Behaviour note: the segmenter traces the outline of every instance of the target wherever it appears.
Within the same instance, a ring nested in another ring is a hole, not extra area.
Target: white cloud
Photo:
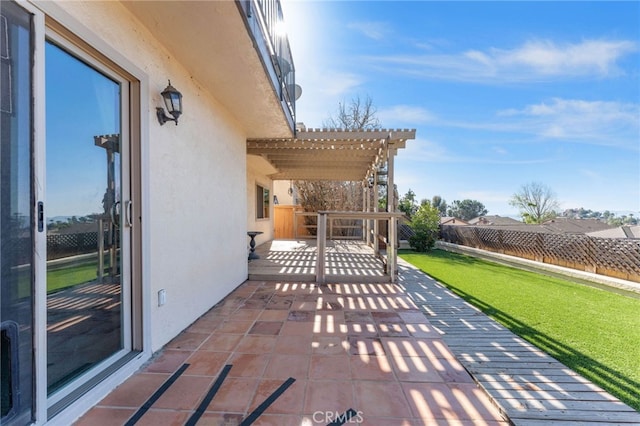
[[[353,91],[363,83],[362,79],[357,75],[338,71],[314,69],[296,81],[302,86],[302,95],[296,103],[296,121],[303,122],[309,127],[322,127],[322,123],[327,120],[330,116],[335,115],[340,102],[352,95]]]
[[[381,40],[385,38],[391,31],[389,27],[386,23],[382,22],[376,22],[369,21],[365,22],[353,22],[348,24],[347,27],[350,29],[356,30],[358,31],[367,37],[376,40]]]
[[[510,50],[492,50],[492,57],[495,62],[506,67],[513,65],[517,67],[521,66],[533,70],[537,73],[547,75],[580,75],[591,74],[606,76],[617,71],[616,63],[619,58],[637,49],[636,43],[629,41],[586,40],[581,43],[573,44],[569,43],[558,45],[550,41],[531,41],[516,49]]]
[[[565,139],[571,139],[584,142],[625,147],[638,150],[638,140],[640,140],[640,105],[636,104],[607,101],[591,101],[571,99],[554,98],[547,102],[527,106],[520,110],[512,109],[498,112],[498,117],[502,117],[507,120],[497,127],[503,126],[506,131],[521,131],[525,133],[532,133],[546,138]],[[494,126],[493,130],[500,130]]]
[[[589,179],[592,181],[602,182],[602,174],[594,170],[588,169],[579,169],[580,174]]]
[[[355,74],[336,71],[330,71],[324,70],[323,75],[325,76],[320,79],[316,80],[319,90],[327,95],[334,97],[339,97],[348,93],[358,86],[362,84],[362,80],[359,76]]]
[[[508,154],[508,151],[504,148],[500,146],[493,146],[492,149],[493,152],[499,155],[503,156]]]
[[[396,126],[400,124],[406,124],[413,126],[426,123],[433,122],[436,118],[431,112],[424,108],[415,106],[403,105],[398,105],[387,108],[377,110],[378,117],[383,126]]]
[[[408,160],[412,161],[427,162],[446,162],[455,161],[455,156],[448,151],[446,147],[439,143],[431,140],[423,139],[418,136],[415,140],[407,144],[405,149],[399,151],[399,154]]]
[[[466,155],[463,153],[450,151],[445,145],[438,142],[417,137],[415,141],[408,143],[405,149],[402,150],[397,154],[402,157],[402,161],[409,163],[445,163],[468,164],[493,164],[508,165],[543,164],[556,161],[557,159],[546,157],[519,159],[507,158],[497,158],[489,153],[485,156],[471,155]]]
[[[592,78],[605,78],[623,73],[617,64],[622,58],[638,50],[638,42],[626,40],[585,40],[578,43],[558,43],[548,40],[535,40],[526,42],[520,46],[510,49],[490,48],[484,51],[474,50],[451,54],[398,55],[392,56],[369,57],[375,63],[385,63],[388,70],[395,73],[400,72],[418,77],[460,81],[492,83],[544,81],[579,77]],[[388,64],[396,64],[395,69],[389,69]]]

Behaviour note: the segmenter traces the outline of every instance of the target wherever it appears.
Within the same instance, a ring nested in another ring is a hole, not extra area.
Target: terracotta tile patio
[[[398,286],[393,284],[332,284],[321,286],[311,283],[294,283],[247,281],[166,346],[147,366],[116,389],[80,419],[76,425],[124,425],[170,377],[184,365],[189,365],[139,419],[138,425],[182,425],[195,418],[198,425],[237,425],[243,424],[287,426],[293,425],[361,424],[366,425],[509,424],[454,356],[420,310]],[[221,376],[225,378],[207,405],[198,413],[198,409]],[[278,396],[277,392],[289,378],[296,380]],[[335,418],[350,411],[352,417]]]

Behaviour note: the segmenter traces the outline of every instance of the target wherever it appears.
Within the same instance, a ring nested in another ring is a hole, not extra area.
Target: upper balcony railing
[[[267,71],[270,76],[292,128],[295,129],[295,102],[296,98],[295,69],[292,55],[287,34],[284,28],[284,20],[280,0],[239,0],[238,3],[246,18],[247,26],[251,32],[257,48],[261,55]]]

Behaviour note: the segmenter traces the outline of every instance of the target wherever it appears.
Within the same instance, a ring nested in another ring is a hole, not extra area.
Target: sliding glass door
[[[65,397],[107,365],[110,358],[131,349],[130,316],[130,246],[131,214],[130,207],[127,127],[123,121],[127,117],[128,99],[127,84],[107,69],[68,49],[60,42],[50,39],[45,46],[46,70],[46,196],[47,262],[46,275],[47,297],[47,388],[54,401]]]
[[[139,200],[140,167],[132,167],[132,155],[139,166],[140,108],[140,82],[30,4],[4,0],[0,9],[0,135],[0,296],[1,424],[9,426],[43,422],[51,418],[134,357],[141,348],[140,219],[140,209],[132,203],[132,186]]]
[[[0,17],[0,54],[1,58],[0,115],[1,144],[0,149],[0,257],[1,373],[1,411],[0,424],[27,424],[33,419],[34,343],[34,227],[36,222],[34,216],[33,164],[32,160],[33,146],[33,76],[32,72],[33,60],[33,28],[32,15],[16,4],[3,1]]]

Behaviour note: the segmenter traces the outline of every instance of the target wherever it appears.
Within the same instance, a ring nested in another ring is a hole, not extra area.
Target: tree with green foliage
[[[559,208],[559,203],[553,190],[548,186],[538,182],[532,182],[524,185],[512,197],[508,203],[512,206],[518,208],[524,222],[530,224],[541,224],[558,216],[557,211]]]
[[[562,217],[566,217],[578,219],[595,219],[604,221],[608,224],[614,226],[633,225],[637,225],[639,222],[638,218],[634,217],[634,213],[629,213],[629,215],[623,215],[617,218],[616,214],[606,210],[604,212],[594,211],[580,207],[580,208],[565,209],[561,214]]]
[[[433,196],[431,201],[431,205],[439,211],[440,216],[445,216],[446,214],[447,208],[447,204],[445,200],[440,196],[438,195],[434,195],[436,196]]]
[[[447,216],[455,217],[467,221],[480,216],[486,215],[488,211],[482,203],[476,200],[465,199],[461,201],[460,200],[456,200],[448,207],[447,212]]]
[[[419,252],[425,252],[433,248],[437,239],[439,231],[440,217],[439,211],[429,203],[423,203],[418,209],[411,219],[410,226],[415,234],[409,238],[409,243],[412,249]]]
[[[412,216],[416,213],[418,209],[418,205],[416,201],[416,195],[410,188],[405,195],[399,200],[398,205],[398,210],[404,213],[408,218],[412,218]]]
[[[634,217],[634,213],[629,213],[629,215],[623,215],[619,217],[615,216],[615,214],[608,219],[607,222],[610,225],[615,226],[619,226],[628,225],[626,226],[636,225],[640,222],[638,218]]]

